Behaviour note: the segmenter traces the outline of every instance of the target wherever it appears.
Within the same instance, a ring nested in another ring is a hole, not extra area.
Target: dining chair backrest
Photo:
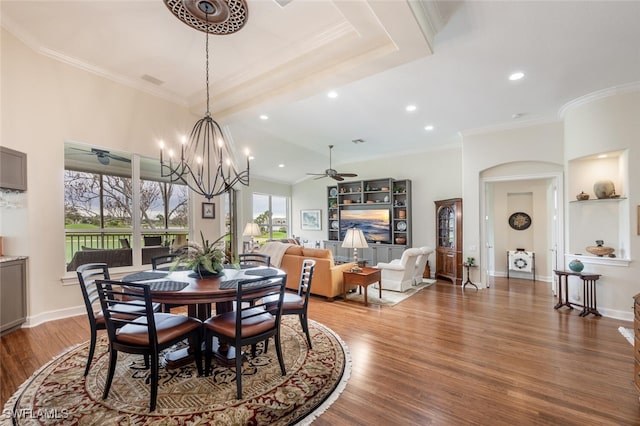
[[[243,253],[238,255],[239,265],[254,265],[267,266],[267,267],[271,266],[270,256],[265,254],[259,253]]]
[[[106,263],[91,263],[89,264],[81,265],[76,271],[89,321],[94,324],[96,320],[96,314],[101,312],[100,303],[96,287],[96,280],[106,280],[110,279],[109,269]]]
[[[118,341],[117,337],[116,330],[122,326],[128,324],[145,325],[146,333],[146,340],[152,344],[155,338],[155,331],[154,310],[149,285],[140,283],[124,283],[120,281],[106,280],[96,280],[96,289],[101,305],[105,321],[107,332],[111,341]],[[141,316],[137,317],[129,317],[130,309],[125,309],[132,306],[141,308]],[[140,321],[140,317],[146,317],[146,320]],[[138,289],[134,292],[130,289]],[[140,331],[144,330],[141,326]]]
[[[172,254],[167,254],[156,256],[151,258],[152,270],[168,270],[172,268],[177,258],[181,255],[178,253],[170,253]],[[175,269],[180,270],[179,264]]]
[[[311,287],[313,275],[315,269],[316,261],[312,259],[304,259],[301,270],[301,274],[300,279],[298,290],[298,296],[305,298],[305,306],[307,305],[309,297],[311,291]]]
[[[82,293],[90,328],[90,341],[89,352],[84,374],[86,376],[88,373],[92,362],[97,340],[97,330],[105,330],[105,325],[101,310],[99,298],[96,287],[96,280],[110,279],[108,267],[106,263],[92,263],[79,266],[76,270],[80,288]]]
[[[268,310],[275,318],[275,322],[279,325],[282,310],[286,280],[286,276],[267,279],[263,278],[255,278],[239,281],[237,286],[236,301],[236,307],[240,306],[240,309],[236,308],[236,338],[243,336],[238,333],[244,325],[242,321],[261,314],[261,311]],[[272,299],[277,300],[277,303],[267,302]]]
[[[234,347],[236,354],[241,354],[243,346],[251,345],[252,356],[256,355],[256,344],[274,337],[277,355],[282,375],[286,374],[280,339],[280,325],[286,280],[286,275],[266,279],[262,278],[238,281],[235,301],[236,311],[218,314],[204,322],[205,332],[206,354],[205,373],[208,374],[211,363],[212,347],[212,337],[214,336]],[[237,398],[242,399],[242,356],[236,356],[236,376]],[[264,299],[277,297],[277,306],[268,306]]]
[[[189,337],[193,345],[198,374],[202,374],[201,359],[201,321],[187,316],[167,313],[156,313],[154,304],[152,301],[150,284],[141,283],[124,283],[119,281],[105,280],[96,280],[96,287],[104,316],[109,340],[110,360],[108,372],[104,387],[103,399],[107,398],[114,375],[118,351],[135,354],[140,354],[150,361],[150,382],[151,386],[150,411],[154,411],[156,407],[159,367],[159,352]],[[131,310],[143,307],[142,315],[135,317],[130,315]]]

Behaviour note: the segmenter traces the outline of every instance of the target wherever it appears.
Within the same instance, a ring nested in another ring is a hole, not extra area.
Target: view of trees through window
[[[101,167],[96,167],[94,158],[90,156],[85,160],[86,168],[82,167],[82,162],[75,161],[73,167],[66,166],[64,177],[64,194],[66,249],[66,260],[68,267],[76,251],[96,249],[112,249],[134,247],[132,239],[134,232],[134,214],[138,214],[140,219],[139,235],[160,237],[161,246],[165,246],[167,253],[174,242],[184,241],[189,230],[188,189],[186,185],[172,184],[155,177],[148,170],[140,173],[145,177],[139,181],[139,185],[134,185],[129,164],[125,163],[124,167]],[[142,264],[150,263],[150,256],[161,250],[142,247]],[[139,212],[133,212],[133,200],[137,195],[139,202]],[[145,159],[151,165],[153,160]],[[124,262],[131,265],[131,259]],[[141,241],[140,246],[146,245]]]
[[[257,241],[271,239],[280,239],[288,237],[289,224],[288,211],[288,200],[286,197],[273,195],[253,193],[253,219],[260,227],[262,234],[253,238]]]

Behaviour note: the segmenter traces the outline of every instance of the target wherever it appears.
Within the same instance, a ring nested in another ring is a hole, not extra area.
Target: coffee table
[[[367,289],[368,285],[378,282],[379,284],[379,297],[382,298],[381,271],[380,269],[367,267],[363,267],[361,272],[343,271],[343,300],[346,300],[347,287],[355,285],[359,286],[359,293],[362,293],[362,288],[364,288],[364,305],[368,307],[367,294]]]

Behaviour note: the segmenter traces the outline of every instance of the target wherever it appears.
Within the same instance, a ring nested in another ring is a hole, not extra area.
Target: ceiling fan
[[[110,164],[111,159],[124,162],[130,163],[132,161],[125,157],[110,153],[109,151],[95,148],[91,148],[91,151],[87,151],[79,148],[72,147],[72,149],[80,151],[84,154],[89,155],[96,155],[97,159],[101,164],[106,165]]]
[[[314,173],[306,173],[309,175],[319,176],[314,179],[320,179],[326,177],[330,177],[338,181],[343,181],[345,177],[356,177],[358,174],[350,173],[340,173],[336,171],[336,170],[332,168],[331,155],[333,145],[329,145],[329,168],[324,171],[325,172],[320,174]]]

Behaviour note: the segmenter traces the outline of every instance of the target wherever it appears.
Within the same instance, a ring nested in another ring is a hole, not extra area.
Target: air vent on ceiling
[[[159,86],[163,84],[165,82],[152,76],[145,74],[141,76],[142,79],[146,81]]]
[[[365,140],[360,138],[356,139],[352,140],[352,141],[354,144],[365,143]]]

